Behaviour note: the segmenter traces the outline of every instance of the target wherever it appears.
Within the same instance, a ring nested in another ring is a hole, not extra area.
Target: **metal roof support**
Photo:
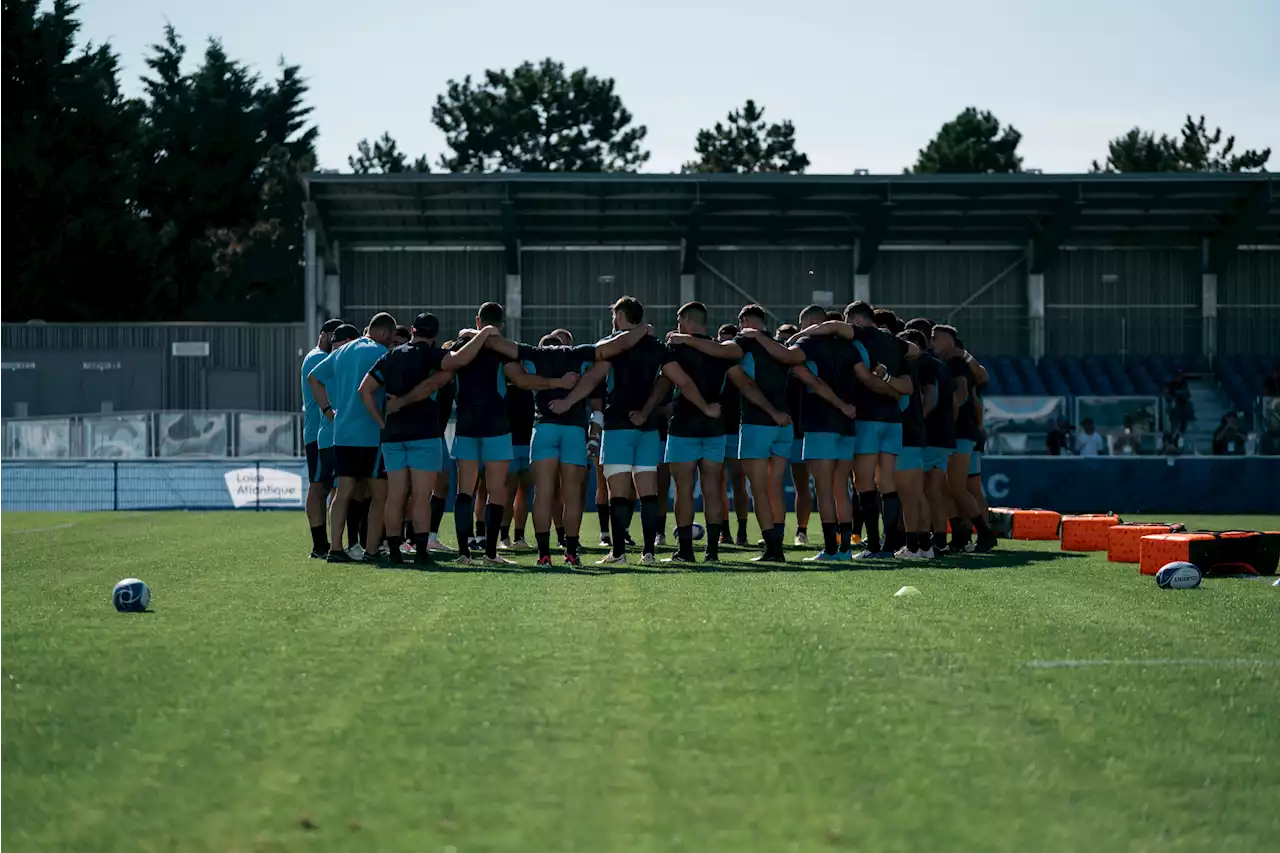
[[[319,324],[317,309],[317,300],[319,284],[322,279],[318,266],[317,251],[317,235],[315,227],[307,226],[304,236],[304,301],[306,340],[311,343],[318,338]]]
[[[1045,355],[1045,277],[1043,272],[1028,272],[1026,277],[1028,322],[1028,354],[1038,360]]]
[[[1211,265],[1214,253],[1211,240],[1207,238],[1202,241],[1202,286],[1201,303],[1202,325],[1202,352],[1211,359],[1216,355],[1216,345],[1218,318],[1218,274]],[[1236,247],[1232,246],[1230,251],[1234,252]],[[1220,254],[1227,254],[1224,250]]]
[[[509,199],[501,203],[501,212],[505,267],[505,293],[504,310],[507,321],[507,334],[514,339],[519,339],[522,334],[523,296],[520,243],[517,237],[515,203]]]

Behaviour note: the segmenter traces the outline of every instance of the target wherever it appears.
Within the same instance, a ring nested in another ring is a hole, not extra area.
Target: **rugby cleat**
[[[837,562],[850,560],[850,558],[847,552],[843,554],[839,552],[829,554],[824,550],[811,557],[804,558],[804,562]]]
[[[798,531],[794,538],[794,544],[797,546],[806,546],[808,542],[807,532],[803,531]]]
[[[535,564],[535,568],[553,568],[554,564],[551,555],[544,555],[539,556]]]
[[[490,566],[498,566],[507,567],[517,565],[514,561],[508,559],[500,555],[496,555],[492,557],[486,556],[482,559],[483,565]]]
[[[618,555],[609,554],[595,562],[596,565],[610,565],[625,564],[628,562],[625,554]]]
[[[330,551],[325,558],[328,563],[350,564],[357,562],[346,551]]]
[[[323,551],[314,549],[310,552],[309,557],[311,559],[326,559],[329,553],[327,550]]]
[[[656,565],[658,561],[654,553],[643,553],[640,559],[640,563],[643,565]]]
[[[357,561],[361,559],[365,556],[365,550],[357,543],[347,548],[345,553],[350,557],[352,561]]]
[[[566,553],[563,559],[564,565],[574,567],[581,567],[582,563],[579,555],[571,553]]]
[[[527,549],[530,547],[523,536],[517,536],[512,542],[510,546],[513,549]]]
[[[688,565],[692,565],[696,563],[696,559],[691,556],[687,557],[678,553],[676,553],[663,559],[662,562],[667,564]]]

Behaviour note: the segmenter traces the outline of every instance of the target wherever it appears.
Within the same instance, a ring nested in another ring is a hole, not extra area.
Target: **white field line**
[[[1086,667],[1121,666],[1170,667],[1203,666],[1280,666],[1280,659],[1096,659],[1094,660],[1036,660],[1025,662],[1026,667],[1039,669],[1076,668]]]
[[[78,526],[84,522],[74,521],[76,522],[67,522],[43,527],[14,530],[9,531],[10,535],[23,534],[42,533],[68,529]],[[111,513],[113,519],[119,519],[139,517],[146,513],[130,512],[128,513]]]

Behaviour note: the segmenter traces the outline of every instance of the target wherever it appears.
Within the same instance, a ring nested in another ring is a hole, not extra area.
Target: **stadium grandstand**
[[[326,317],[343,317],[360,325],[383,309],[405,322],[427,307],[450,329],[470,327],[482,301],[504,303],[509,337],[533,340],[559,326],[592,341],[609,332],[609,304],[624,293],[641,299],[652,322],[664,329],[683,302],[706,303],[713,323],[730,322],[745,303],[763,304],[775,323],[790,321],[810,302],[837,307],[857,299],[955,325],[991,374],[984,401],[989,455],[1032,456],[1053,453],[1054,435],[1089,421],[1106,435],[1105,450],[1118,455],[1211,455],[1229,412],[1236,412],[1242,431],[1230,454],[1262,451],[1280,422],[1273,400],[1280,362],[1280,184],[1268,174],[1039,175],[638,175],[630,174],[352,175],[321,173],[306,176],[306,288],[298,323],[270,326],[180,324],[97,326],[32,323],[3,325],[6,458],[275,457],[298,454],[299,363]]]

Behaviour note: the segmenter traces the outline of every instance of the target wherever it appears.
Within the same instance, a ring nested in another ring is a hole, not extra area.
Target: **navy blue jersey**
[[[630,420],[630,412],[642,410],[659,376],[663,365],[674,360],[675,356],[665,344],[651,336],[645,336],[635,346],[609,359],[611,370],[603,386],[605,391],[604,430],[637,428]],[[658,414],[652,414],[647,422],[638,429],[648,431],[659,429],[664,421]]]
[[[540,346],[536,347],[520,344],[518,358],[527,373],[551,379],[557,379],[569,373],[583,374],[593,366],[595,357],[595,344],[585,344],[570,346]],[[570,390],[560,388],[535,392],[536,423],[544,423],[586,427],[588,420],[587,401],[580,401],[565,413],[558,415],[550,410],[550,404],[567,396]]]
[[[806,355],[805,366],[818,378],[824,381],[844,402],[855,403],[853,364],[858,355],[850,342],[835,335],[803,336],[796,344]],[[802,414],[805,432],[826,432],[844,435],[854,435],[854,422],[806,386],[803,399]]]
[[[883,364],[891,378],[905,375],[904,360],[905,342],[886,331],[878,328],[858,327],[855,336],[855,345],[869,370]],[[859,420],[891,423],[902,422],[902,411],[899,401],[893,397],[881,394],[858,381],[855,398]]]
[[[676,344],[671,347],[674,359],[686,372],[708,404],[721,402],[727,379],[727,372],[734,365],[734,361],[704,354],[692,346]],[[670,436],[711,437],[725,434],[723,419],[709,417],[677,392],[669,427]],[[703,340],[712,340],[708,335],[696,335]]]
[[[967,393],[955,417],[955,438],[976,441],[980,438],[976,412],[977,398],[974,386],[974,381],[968,364],[963,357],[957,354],[947,358],[947,364],[954,384],[957,379],[964,379],[967,383]]]
[[[936,404],[925,420],[927,446],[945,448],[955,448],[955,430],[952,398],[951,375],[946,363],[929,353],[925,353],[917,362],[917,371],[922,390],[927,386],[934,385],[936,393]]]
[[[535,419],[535,404],[533,392],[509,385],[507,391],[507,410],[510,424],[513,446],[525,446],[531,443]]]
[[[456,372],[456,435],[471,437],[503,436],[511,431],[506,402],[507,385],[505,366],[508,360],[495,351],[486,348],[477,355],[472,362]],[[455,349],[459,349],[467,343],[464,339],[455,343]]]
[[[899,398],[899,406],[901,410],[903,433],[902,443],[904,447],[914,447],[918,448],[927,446],[927,438],[923,412],[923,398],[919,367],[919,360],[903,359],[903,369],[912,382],[912,392]]]
[[[739,337],[734,340],[745,352],[740,364],[747,376],[751,378],[769,403],[779,412],[788,412],[788,383],[790,375],[790,366],[773,358],[764,344],[752,337]],[[741,401],[741,422],[747,424],[774,426],[774,421],[764,411],[743,397]]]
[[[367,374],[385,388],[389,395],[404,396],[440,369],[446,352],[433,344],[412,341],[395,348],[379,358]],[[437,406],[438,390],[425,400],[416,402],[386,416],[380,439],[384,442],[403,442],[442,437]]]

